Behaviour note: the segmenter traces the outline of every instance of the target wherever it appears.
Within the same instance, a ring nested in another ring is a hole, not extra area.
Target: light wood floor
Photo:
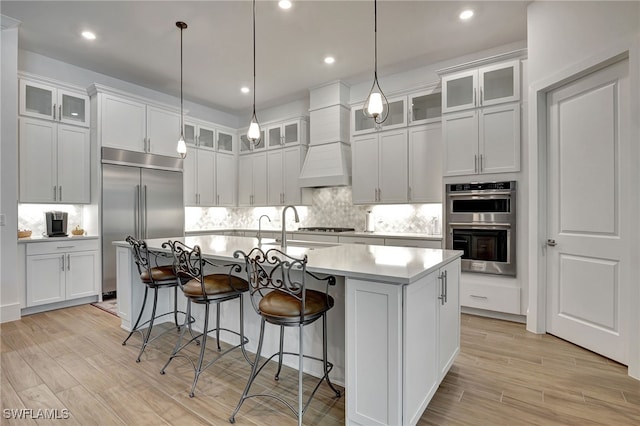
[[[183,425],[202,424],[225,425],[243,389],[250,368],[238,351],[202,374],[194,398],[187,397],[192,378],[191,367],[183,360],[175,359],[165,376],[158,374],[173,343],[173,334],[159,339],[144,353],[141,363],[135,363],[139,337],[134,335],[126,347],[120,344],[126,333],[120,329],[118,318],[89,305],[27,316],[19,321],[1,324],[1,424],[46,424],[41,418],[36,421],[5,419],[5,409],[68,409],[71,417],[63,424],[134,425]],[[420,421],[419,425],[519,425],[528,424],[551,425],[640,425],[640,382],[628,377],[625,367],[552,336],[526,333],[524,325],[472,316],[462,315],[461,353]],[[296,424],[292,414],[274,401],[248,400],[236,418],[237,425],[283,425]],[[344,397],[336,400],[323,384],[305,416],[305,425],[336,425],[344,422]],[[295,370],[287,369],[279,382],[275,382],[266,374],[257,385],[259,389],[277,388],[294,398]]]

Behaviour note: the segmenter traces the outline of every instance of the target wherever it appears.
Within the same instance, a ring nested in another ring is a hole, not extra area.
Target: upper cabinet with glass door
[[[69,88],[61,87],[48,83],[43,83],[27,79],[20,79],[20,86],[19,109],[20,115],[50,120],[67,124],[89,127],[89,99],[88,95],[80,90],[74,90]]]
[[[298,119],[290,121],[272,124],[267,126],[267,148],[270,149],[281,147],[291,146],[308,143],[307,131],[308,127],[306,119]]]
[[[520,100],[520,60],[509,61],[449,74],[442,77],[442,112],[446,113],[516,101]]]
[[[226,153],[231,153],[235,152],[234,147],[236,138],[234,134],[230,131],[218,129],[216,132],[216,151]]]
[[[203,148],[214,149],[215,133],[215,129],[205,124],[187,121],[184,125],[184,134],[185,142],[189,145],[197,146]]]
[[[366,133],[381,129],[384,130],[403,127],[407,125],[407,97],[400,97],[398,98],[392,98],[388,99],[388,107],[383,108],[383,116],[388,109],[389,113],[386,119],[381,125],[377,126],[372,118],[365,116],[363,110],[363,104],[352,107],[351,112],[352,134],[357,134]]]
[[[412,125],[426,124],[439,121],[441,120],[442,104],[440,91],[429,90],[412,94],[410,94],[408,98],[409,112],[409,124]]]

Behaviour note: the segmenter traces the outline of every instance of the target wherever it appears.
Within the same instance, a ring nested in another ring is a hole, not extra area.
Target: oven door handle
[[[447,195],[449,197],[475,197],[486,198],[497,195],[504,196],[504,195],[511,196],[515,193],[508,191],[498,191],[494,192],[468,192],[462,193],[448,192]]]
[[[481,223],[449,223],[449,226],[454,227],[463,227],[467,229],[490,229],[511,228],[513,225],[509,223],[485,223],[487,224]]]

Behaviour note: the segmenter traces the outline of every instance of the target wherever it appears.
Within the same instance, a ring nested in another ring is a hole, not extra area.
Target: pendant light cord
[[[253,0],[253,119],[256,116],[255,111],[256,86],[255,82],[256,78],[256,48],[255,15],[256,5],[255,0]]]
[[[377,81],[377,0],[374,0],[374,80]]]
[[[180,52],[180,95],[181,117],[181,136],[185,135],[184,134],[183,109],[183,31],[186,26],[186,24],[180,26],[180,47],[181,45]]]

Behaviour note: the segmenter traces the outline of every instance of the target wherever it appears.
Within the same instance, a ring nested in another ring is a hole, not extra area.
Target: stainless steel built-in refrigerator
[[[184,231],[183,176],[181,159],[107,148],[102,148],[102,201],[101,205],[103,274],[102,294],[116,291],[116,265],[115,248],[111,242],[124,240],[130,235],[140,239],[146,239],[182,236]]]

